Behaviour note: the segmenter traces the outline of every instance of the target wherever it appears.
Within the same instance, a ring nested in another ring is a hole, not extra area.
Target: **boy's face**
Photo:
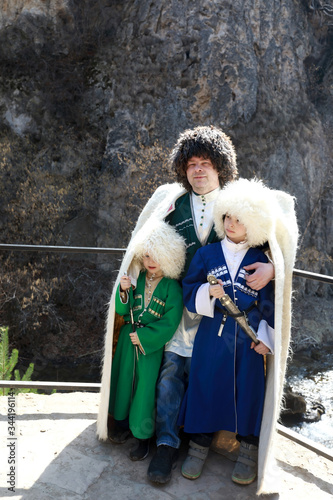
[[[219,180],[218,173],[215,169],[210,159],[206,158],[199,157],[193,156],[188,160],[187,165],[187,170],[186,172],[187,178],[194,192],[198,194],[207,194],[215,189],[219,186]]]
[[[228,214],[226,214],[224,220],[224,226],[225,232],[229,239],[235,243],[239,243],[245,240],[246,238],[246,230],[244,225],[240,223],[238,219],[235,217]]]
[[[162,274],[160,265],[152,259],[148,253],[143,256],[143,265],[150,275],[153,274]]]

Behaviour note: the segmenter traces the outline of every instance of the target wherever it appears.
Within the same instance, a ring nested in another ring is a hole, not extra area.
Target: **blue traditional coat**
[[[265,385],[264,362],[263,356],[250,349],[251,341],[232,317],[228,316],[221,333],[220,328],[224,313],[220,301],[216,299],[214,317],[203,316],[194,343],[189,383],[182,405],[178,423],[183,426],[186,433],[214,432],[221,430],[236,432],[243,436],[252,435],[259,436],[264,402]],[[229,272],[220,242],[199,249],[192,261],[187,275],[183,281],[183,294],[185,306],[192,312],[196,312],[196,294],[201,285],[207,282],[207,274],[213,274],[217,278],[222,280],[224,289],[242,312],[254,306],[248,314],[249,324],[257,331],[260,322],[263,318],[270,327],[274,329],[274,296],[273,287],[271,283],[259,291],[253,290],[246,285],[244,266],[257,262],[267,262],[267,258],[263,252],[256,248],[249,248],[242,261],[233,282]]]

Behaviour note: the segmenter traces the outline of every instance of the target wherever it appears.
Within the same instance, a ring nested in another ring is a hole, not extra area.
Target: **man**
[[[221,130],[213,127],[199,127],[186,131],[181,135],[171,154],[171,160],[177,175],[178,182],[184,186],[186,192],[181,193],[170,203],[165,220],[174,227],[185,239],[187,247],[185,274],[197,249],[204,245],[218,241],[213,225],[213,218],[212,214],[214,202],[220,190],[226,183],[235,179],[237,175],[236,154],[231,141]],[[190,313],[184,308],[181,322],[173,338],[166,346],[157,388],[157,412],[156,421],[157,451],[148,467],[148,477],[151,482],[163,484],[170,480],[173,464],[177,458],[180,445],[177,422],[181,402],[184,394],[189,373],[194,339],[201,317]],[[274,268],[272,264],[257,263],[245,268],[256,271],[247,277],[247,282],[252,289],[259,290],[274,277]],[[205,435],[201,446],[205,446]]]

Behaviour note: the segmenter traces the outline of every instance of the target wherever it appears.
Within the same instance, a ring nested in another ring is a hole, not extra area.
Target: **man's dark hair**
[[[230,138],[221,130],[212,126],[201,126],[184,131],[180,136],[170,155],[170,160],[177,176],[177,181],[182,184],[187,191],[191,191],[192,187],[188,181],[186,173],[188,161],[194,156],[205,158],[210,160],[218,173],[220,186],[222,187],[229,181],[236,179],[238,175],[236,160],[236,153]]]

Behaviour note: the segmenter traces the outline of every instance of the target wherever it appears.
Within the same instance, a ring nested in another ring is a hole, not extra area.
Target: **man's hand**
[[[254,273],[246,276],[246,282],[252,289],[256,290],[260,290],[264,287],[273,279],[275,275],[275,271],[274,267],[272,263],[264,263],[258,262],[253,264],[244,266],[245,271],[255,270]]]
[[[220,298],[225,294],[222,283],[222,280],[218,279],[218,284],[209,286],[209,290],[210,296],[212,296],[216,298]]]
[[[263,355],[267,354],[270,350],[269,349],[264,343],[260,341],[259,344],[255,344],[253,341],[251,344],[251,349],[253,349],[259,354]]]

